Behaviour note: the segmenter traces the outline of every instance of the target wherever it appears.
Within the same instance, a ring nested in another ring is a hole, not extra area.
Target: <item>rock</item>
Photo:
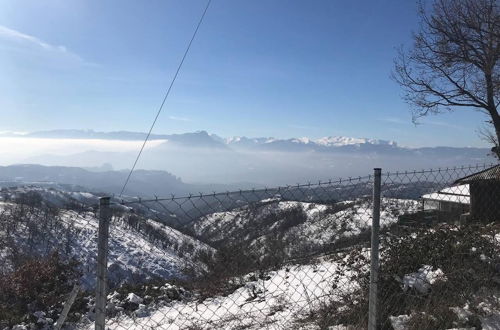
[[[32,314],[37,318],[43,318],[45,316],[45,312],[41,311],[37,311]]]
[[[140,304],[143,302],[143,299],[137,295],[133,293],[129,293],[126,299],[126,301],[131,302],[129,303]]]
[[[114,293],[108,295],[107,298],[109,300],[118,300],[120,295],[117,291],[112,292]]]
[[[162,287],[160,289],[169,299],[174,300],[180,300],[180,297],[181,295],[178,289],[175,287],[167,283]]]
[[[147,308],[144,304],[140,304],[138,309],[134,312],[135,316],[139,318],[144,317],[150,316],[149,315],[149,310]]]

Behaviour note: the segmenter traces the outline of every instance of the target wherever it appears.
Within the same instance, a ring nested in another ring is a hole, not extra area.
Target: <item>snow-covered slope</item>
[[[42,186],[33,184],[7,188],[2,188],[0,191],[0,198],[4,201],[15,201],[19,203],[25,203],[37,205],[44,205],[56,208],[66,208],[69,206],[74,206],[77,204],[81,204],[81,206],[97,205],[99,200],[99,196],[81,189],[79,190],[75,189],[76,187],[70,190],[64,190],[56,184],[54,184],[57,188],[50,186],[46,183]]]
[[[56,211],[52,208],[6,202],[1,202],[0,213],[4,226],[0,230],[0,240],[10,242],[2,247],[0,264],[6,269],[11,268],[13,259],[20,250],[25,255],[34,257],[46,255],[52,251],[56,251],[68,258],[75,258],[79,263],[79,268],[83,271],[82,284],[89,289],[95,284],[95,269],[97,253],[97,236],[99,220],[93,212],[62,209]],[[142,218],[136,215],[127,213],[113,217],[110,225],[109,252],[109,278],[112,285],[130,281],[138,282],[157,277],[166,279],[181,278],[186,267],[200,270],[204,268],[203,264],[195,261],[195,255],[201,251],[213,253],[213,249],[207,245],[174,229],[150,219]],[[90,198],[90,196],[80,194],[76,197]]]
[[[159,277],[169,279],[181,277],[185,267],[191,265],[189,256],[182,257],[171,247],[166,248],[157,243],[153,242],[143,235],[126,226],[122,219],[116,217],[110,226],[109,255],[108,259],[109,275],[111,282],[116,284],[132,280],[137,281],[145,280],[149,278]],[[71,211],[64,211],[61,215],[61,219],[65,224],[65,226],[74,228],[75,237],[71,239],[72,243],[70,255],[74,256],[85,266],[95,264],[97,253],[97,241],[98,219],[91,213],[78,214]],[[162,226],[160,230],[164,231],[168,230],[174,234],[171,238],[181,245],[188,241],[193,243],[193,240],[172,229]],[[84,283],[92,285],[94,280],[92,272],[88,278],[84,278]]]
[[[371,202],[361,199],[329,205],[291,201],[282,201],[278,199],[268,199],[252,205],[248,205],[226,212],[218,212],[203,217],[192,225],[195,235],[201,239],[216,246],[236,242],[253,246],[276,237],[283,243],[289,255],[299,254],[305,250],[318,249],[341,239],[360,234],[371,226]],[[381,225],[385,226],[396,222],[400,213],[416,211],[418,204],[415,200],[393,199],[386,198],[382,200]]]

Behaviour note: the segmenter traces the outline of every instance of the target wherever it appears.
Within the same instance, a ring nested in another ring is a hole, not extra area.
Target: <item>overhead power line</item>
[[[134,162],[132,167],[122,188],[119,196],[121,197],[126,187],[129,182],[133,172],[141,156],[146,144],[148,141],[152,131],[161,113],[165,103],[175,82],[177,77],[184,62],[200,27],[206,14],[212,0],[208,0],[207,4],[190,40],[183,55],[181,60],[166,92],[161,104],[152,123],[147,135]]]

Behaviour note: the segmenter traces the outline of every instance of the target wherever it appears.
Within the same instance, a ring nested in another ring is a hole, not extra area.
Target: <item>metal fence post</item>
[[[55,330],[60,330],[62,327],[73,304],[75,300],[79,290],[79,285],[75,284],[63,308],[63,310],[60,315],[54,327]]]
[[[99,212],[98,246],[97,269],[96,298],[95,303],[95,330],[104,330],[105,328],[106,304],[107,292],[107,266],[108,248],[109,224],[111,216],[110,203],[110,197],[100,197]]]
[[[372,228],[371,237],[371,251],[370,278],[369,301],[369,311],[368,330],[377,330],[377,289],[378,283],[379,261],[379,239],[380,217],[381,187],[381,168],[374,168],[374,175],[373,198]]]

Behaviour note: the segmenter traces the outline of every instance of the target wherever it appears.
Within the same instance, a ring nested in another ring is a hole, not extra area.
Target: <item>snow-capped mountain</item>
[[[242,147],[267,148],[274,148],[286,151],[288,146],[293,151],[297,149],[297,146],[306,147],[310,149],[333,150],[340,148],[351,147],[365,147],[369,146],[380,147],[390,147],[394,149],[417,151],[421,150],[434,149],[433,147],[421,148],[409,148],[398,146],[397,142],[377,139],[341,136],[327,136],[319,138],[300,137],[292,138],[256,137],[237,136],[229,137],[222,137],[216,134],[200,130],[200,131],[177,134],[151,134],[148,140],[164,140],[166,145],[176,145],[188,148],[190,147],[205,148],[224,148],[231,147],[238,148]],[[86,139],[119,140],[127,141],[134,140],[143,140],[148,133],[140,132],[119,131],[113,132],[99,132],[91,130],[59,129],[61,130],[27,132],[20,134],[14,134],[11,132],[0,132],[0,137],[33,138],[70,139]],[[481,148],[464,148],[446,147],[459,151],[465,149],[479,149],[484,150]]]
[[[319,138],[302,137],[290,138],[258,137],[235,136],[231,137],[224,137],[202,130],[200,131],[177,134],[151,134],[148,140],[158,140],[164,142],[155,148],[163,151],[172,146],[183,150],[196,149],[228,151],[249,150],[276,151],[289,152],[306,151],[356,153],[361,152],[365,153],[370,152],[396,154],[421,154],[432,153],[436,150],[446,149],[447,154],[461,156],[464,152],[484,155],[489,151],[485,148],[432,147],[418,148],[410,148],[399,146],[396,141],[344,136],[327,136]],[[147,135],[147,133],[122,131],[116,132],[98,132],[91,130],[54,130],[27,133],[14,135],[18,138],[40,138],[63,139],[93,139],[129,141],[134,140],[143,140]],[[0,137],[5,136],[13,137],[12,133],[0,133]]]
[[[290,146],[294,151],[298,146],[319,147],[331,148],[335,147],[369,145],[382,145],[397,146],[396,142],[374,139],[337,136],[330,136],[314,139],[307,137],[292,138],[286,139],[270,137],[255,137],[237,136],[226,138],[201,130],[199,131],[180,134],[151,134],[150,140],[165,140],[165,145],[179,145],[185,147],[212,148],[238,147],[262,147],[267,148],[272,147],[285,149]],[[44,131],[28,133],[21,135],[24,137],[53,138],[94,139],[117,140],[140,140],[146,137],[146,133],[136,132],[98,132],[91,130],[56,130],[52,131]]]
[[[354,145],[367,144],[384,145],[397,146],[397,143],[393,141],[375,139],[359,138],[345,137],[336,136],[334,137],[324,137],[313,141],[314,143],[325,146],[339,146]]]
[[[317,139],[313,139],[306,137],[286,139],[279,139],[270,137],[268,138],[258,138],[236,137],[227,138],[225,141],[227,145],[232,145],[244,143],[251,143],[255,145],[289,142],[304,145],[315,145],[327,147],[338,147],[350,145],[372,144],[377,145],[388,145],[397,146],[397,142],[383,140],[363,138],[358,138],[338,136],[329,136]]]
[[[291,138],[287,139],[270,137],[255,137],[237,136],[226,138],[201,130],[199,131],[180,134],[150,134],[150,140],[165,140],[165,144],[174,144],[181,145],[185,147],[224,148],[225,146],[242,147],[252,147],[267,146],[283,147],[294,145],[303,145],[311,147],[324,147],[328,148],[335,147],[369,145],[380,145],[397,146],[396,142],[375,139],[337,136],[330,136],[314,139],[307,137]],[[122,131],[116,132],[98,132],[91,130],[66,130],[43,131],[25,133],[16,137],[40,138],[83,139],[124,140],[141,140],[146,137],[147,133]],[[0,133],[0,136],[14,136],[10,133]]]
[[[333,151],[341,149],[344,147],[354,147],[369,146],[377,148],[381,146],[395,148],[397,147],[397,143],[393,141],[363,138],[359,138],[336,136],[330,136],[317,139],[313,139],[306,137],[286,139],[269,138],[263,137],[257,138],[237,137],[233,137],[225,139],[225,142],[228,146],[236,148],[255,148],[274,149],[282,151],[313,150],[320,151]]]

